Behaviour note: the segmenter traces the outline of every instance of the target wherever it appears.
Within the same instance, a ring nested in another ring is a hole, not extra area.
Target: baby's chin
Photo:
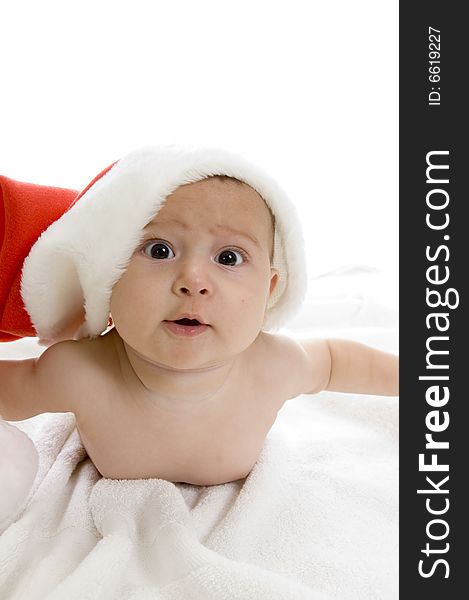
[[[156,331],[154,337],[146,333],[143,337],[133,335],[131,340],[123,340],[139,358],[143,360],[150,366],[176,371],[210,370],[230,363],[250,347],[261,332],[252,328],[248,331],[243,331],[241,336],[239,329],[237,335],[226,333],[222,336],[216,335],[211,338],[187,340],[162,339],[160,332]],[[203,333],[201,338],[207,334]]]
[[[150,360],[154,361],[157,365],[164,365],[168,368],[175,370],[199,370],[215,368],[229,362],[239,354],[237,348],[229,348],[223,347],[219,344],[208,344],[207,346],[201,347],[188,347],[183,349],[159,352],[152,354]]]
[[[210,371],[226,364],[230,360],[220,360],[220,357],[205,362],[195,358],[177,359],[177,360],[169,358],[165,359],[159,356],[159,360],[154,360],[153,357],[146,357],[150,365],[157,369],[163,369],[177,373],[186,372],[197,372]]]
[[[177,352],[172,352],[166,349],[160,349],[153,351],[151,348],[136,344],[134,346],[127,344],[135,355],[149,366],[157,370],[160,369],[177,372],[186,371],[184,372],[209,370],[223,365],[233,358],[230,354],[226,356],[221,356],[220,352],[213,351],[209,352],[205,352],[195,348]]]

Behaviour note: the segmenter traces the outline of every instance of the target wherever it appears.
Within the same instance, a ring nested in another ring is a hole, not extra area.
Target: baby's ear
[[[279,279],[279,274],[276,268],[271,267],[271,275],[270,284],[269,295],[271,295],[278,283]]]
[[[62,323],[58,328],[58,332],[56,336],[54,336],[53,340],[43,340],[42,345],[46,345],[48,346],[59,342],[69,340],[74,340],[80,331],[81,328],[85,322],[86,317],[84,307],[80,307],[74,314],[70,315],[66,322]]]

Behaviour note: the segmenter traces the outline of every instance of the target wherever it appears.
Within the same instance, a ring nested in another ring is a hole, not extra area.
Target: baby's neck
[[[172,411],[202,408],[214,404],[225,388],[235,366],[238,362],[238,357],[234,357],[222,362],[194,369],[178,369],[154,361],[142,355],[123,341],[119,336],[115,336],[120,340],[120,347],[121,364],[126,380],[131,384],[133,379],[147,398],[158,407]]]

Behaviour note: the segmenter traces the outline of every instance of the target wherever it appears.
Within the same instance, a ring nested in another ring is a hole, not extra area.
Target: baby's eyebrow
[[[208,231],[213,234],[215,230],[219,231],[223,231],[241,236],[249,240],[254,244],[261,250],[261,246],[257,238],[247,232],[236,229],[227,225],[216,225]],[[145,232],[159,225],[165,225],[167,224],[176,225],[186,230],[190,229],[188,225],[179,221],[172,219],[165,220],[154,221],[148,224],[144,229]]]
[[[212,233],[214,228],[220,231],[224,231],[235,234],[248,239],[261,250],[261,246],[259,242],[256,237],[244,231],[241,231],[226,225],[218,225],[213,228],[210,232]]]

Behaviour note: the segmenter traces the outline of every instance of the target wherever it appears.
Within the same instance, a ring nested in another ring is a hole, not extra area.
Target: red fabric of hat
[[[49,225],[61,217],[76,200],[78,192],[74,190],[24,183],[0,176],[0,342],[12,341],[24,337],[35,337],[37,334],[25,309],[20,291],[23,262],[28,255],[33,245]]]

